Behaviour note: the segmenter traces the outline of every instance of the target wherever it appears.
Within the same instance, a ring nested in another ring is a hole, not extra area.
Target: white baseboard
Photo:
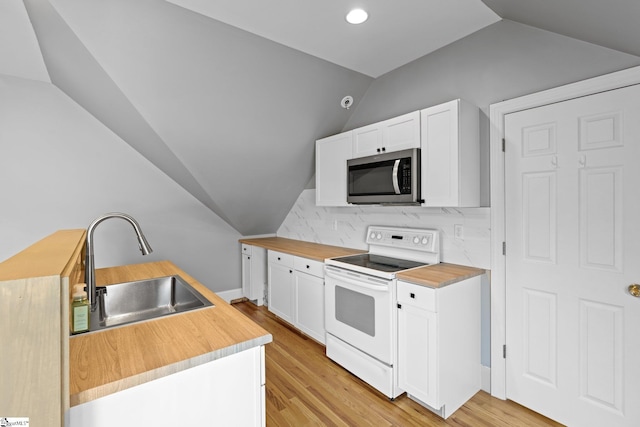
[[[241,298],[243,297],[242,292],[242,288],[236,288],[238,289],[227,290],[229,291],[216,292],[217,295],[228,303],[233,300],[236,299]]]
[[[491,368],[486,366],[481,366],[481,389],[486,392],[490,394],[491,392]]]

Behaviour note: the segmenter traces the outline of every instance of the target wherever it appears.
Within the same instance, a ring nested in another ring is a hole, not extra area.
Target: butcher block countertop
[[[438,288],[452,284],[467,279],[484,274],[486,271],[482,269],[454,264],[444,263],[440,263],[417,268],[397,273],[396,278],[405,281],[420,285],[426,286],[434,288]]]
[[[95,270],[97,286],[178,274],[212,302],[214,306],[104,330],[72,336],[69,341],[70,405],[74,406],[86,402],[257,346],[272,342],[272,335],[233,308],[214,293],[169,261],[162,261],[142,264],[122,266]]]
[[[260,238],[240,239],[240,242],[249,245],[260,247],[310,259],[322,262],[328,258],[352,255],[367,252],[366,250],[361,250],[321,244],[279,237],[268,237],[266,238]]]
[[[242,243],[312,259],[323,262],[325,259],[368,252],[364,250],[352,249],[278,237],[239,239]],[[420,285],[438,288],[473,277],[484,274],[485,270],[477,268],[447,263],[440,263],[401,272],[396,275],[397,278]]]

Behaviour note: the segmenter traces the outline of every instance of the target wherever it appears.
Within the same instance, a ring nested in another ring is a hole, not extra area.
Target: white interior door
[[[640,282],[640,135],[640,86],[636,85],[506,115],[505,119],[506,301],[507,397],[562,423],[573,426],[640,426],[640,299],[629,294],[628,285]]]

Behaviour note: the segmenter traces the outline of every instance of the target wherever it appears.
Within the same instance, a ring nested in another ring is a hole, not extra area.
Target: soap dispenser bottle
[[[72,333],[74,334],[89,331],[90,327],[90,307],[85,288],[85,284],[78,284],[74,286],[72,309]]]

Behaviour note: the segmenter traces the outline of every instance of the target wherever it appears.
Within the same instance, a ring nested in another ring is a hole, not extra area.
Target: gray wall
[[[54,86],[49,83],[0,75],[0,173],[2,209],[0,216],[0,261],[59,229],[86,228],[93,219],[106,212],[119,211],[129,213],[138,220],[154,251],[150,256],[141,256],[132,228],[125,221],[114,219],[100,224],[95,231],[96,267],[169,259],[215,292],[239,287],[240,261],[237,239],[241,236],[192,196]]]

